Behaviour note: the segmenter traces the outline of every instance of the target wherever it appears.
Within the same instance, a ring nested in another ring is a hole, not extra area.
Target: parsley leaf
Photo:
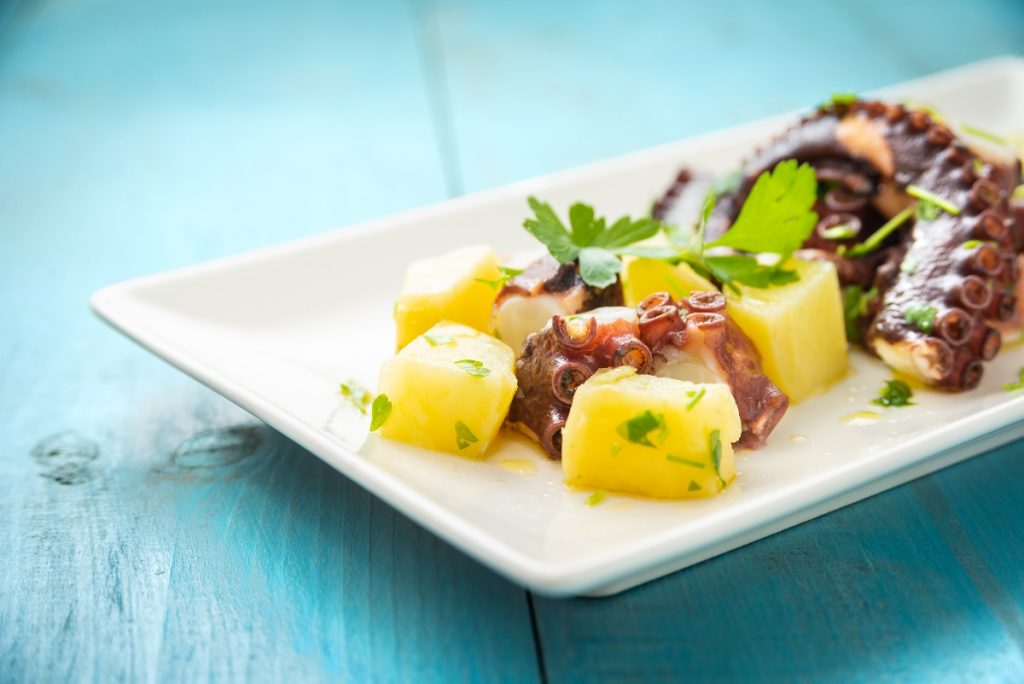
[[[775,285],[782,285],[798,281],[799,277],[796,272],[782,269],[777,266],[766,266],[750,255],[735,254],[705,257],[705,261],[710,272],[717,280],[737,293],[741,292],[735,283],[740,283],[757,288],[765,288]]]
[[[386,394],[379,394],[374,399],[371,406],[371,415],[370,432],[378,430],[385,422],[390,415],[392,410],[392,404]]]
[[[476,377],[484,377],[490,374],[490,370],[481,361],[473,359],[462,359],[454,362],[455,365],[471,376]]]
[[[812,210],[817,198],[817,182],[814,169],[807,164],[798,164],[796,160],[788,160],[779,163],[772,171],[766,171],[759,176],[731,228],[720,238],[708,244],[709,247],[725,246],[752,253],[768,252],[787,257],[799,248],[810,235],[818,221],[818,215]]]
[[[553,257],[562,264],[578,260],[581,279],[589,285],[602,288],[614,283],[622,267],[619,255],[632,251],[629,246],[654,236],[661,230],[661,223],[651,218],[644,218],[634,221],[627,216],[620,218],[609,227],[604,218],[595,216],[594,208],[582,203],[574,203],[569,210],[569,221],[571,230],[564,225],[550,205],[530,196],[528,202],[535,216],[524,221],[524,227],[545,246]]]
[[[618,434],[632,443],[654,448],[655,444],[650,441],[649,437],[652,432],[659,431],[655,439],[659,444],[663,443],[668,434],[668,430],[662,414],[655,414],[649,410],[647,410],[638,414],[634,417],[620,424],[617,429]]]
[[[356,381],[351,379],[347,381],[340,383],[339,389],[341,396],[348,400],[361,414],[366,415],[368,407],[372,399],[370,392]]]
[[[846,91],[848,92],[833,92],[828,100],[819,105],[819,109],[840,106],[849,106],[858,100],[858,96],[854,93]]]
[[[501,276],[500,278],[492,280],[480,278],[476,278],[475,281],[489,286],[495,290],[500,290],[512,278],[523,273],[523,270],[510,267],[498,266]]]
[[[592,507],[597,505],[604,501],[606,495],[604,491],[599,490],[592,493],[586,500],[586,506]]]
[[[467,425],[461,421],[456,421],[455,426],[456,444],[459,450],[467,449],[471,444],[479,442],[479,440]]]
[[[900,380],[887,380],[885,386],[880,392],[879,397],[873,400],[872,403],[884,407],[899,407],[913,405],[913,402],[909,401],[914,394],[908,384]]]
[[[1019,371],[1018,376],[1019,378],[1017,382],[1005,384],[1002,386],[1004,390],[1009,391],[1013,391],[1020,390],[1024,389],[1024,366]]]
[[[936,317],[938,313],[936,307],[922,307],[914,305],[910,305],[905,308],[904,313],[905,320],[922,332],[929,335],[933,330]]]

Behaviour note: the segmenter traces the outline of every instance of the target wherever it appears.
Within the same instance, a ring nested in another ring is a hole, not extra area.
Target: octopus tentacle
[[[893,367],[911,373],[937,387],[956,390],[970,389],[981,380],[982,363],[998,352],[1000,331],[993,324],[1019,320],[1017,293],[1022,288],[1018,262],[1024,230],[1019,219],[1024,210],[1010,206],[1010,194],[1021,178],[1020,162],[986,158],[959,141],[953,131],[924,112],[874,101],[861,101],[818,109],[747,160],[742,183],[719,203],[706,229],[709,240],[720,236],[731,225],[757,177],[781,161],[795,159],[815,167],[819,178],[839,184],[828,189],[816,207],[823,218],[799,255],[836,262],[842,284],[875,285],[880,295],[865,324],[865,345]],[[908,193],[908,185],[939,198],[943,204],[902,227],[880,251],[864,259],[847,259],[838,254],[821,232],[837,225],[854,226],[858,242],[877,227],[879,219],[891,217],[915,200]],[[922,326],[915,312],[930,311],[935,324]]]
[[[522,350],[526,337],[546,325],[553,315],[568,316],[603,306],[617,306],[623,304],[623,291],[619,281],[605,288],[596,288],[582,281],[576,262],[561,264],[548,254],[528,264],[522,273],[510,279],[499,292],[494,305],[493,323],[499,337],[518,353]]]
[[[623,307],[604,307],[568,319],[555,315],[544,329],[529,336],[516,366],[518,385],[507,422],[538,441],[552,459],[560,459],[560,434],[577,388],[598,369],[630,364],[640,372],[691,380],[727,383],[736,401],[744,428],[737,447],[754,448],[761,446],[788,407],[788,398],[762,373],[760,355],[745,334],[725,313],[725,301],[720,293],[695,293],[686,301],[676,303],[668,293],[662,292],[649,296],[634,309]]]

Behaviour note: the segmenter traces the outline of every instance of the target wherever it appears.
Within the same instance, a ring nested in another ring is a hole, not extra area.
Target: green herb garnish
[[[440,346],[455,345],[455,338],[448,335],[434,335],[424,334],[425,341],[431,346]]]
[[[368,407],[372,400],[372,394],[364,387],[354,380],[350,380],[340,383],[339,389],[341,396],[348,400],[361,414],[366,415]]]
[[[1013,391],[1020,390],[1024,389],[1024,366],[1019,370],[1018,377],[1018,381],[1014,383],[1003,384],[1002,388],[1007,391]]]
[[[859,285],[849,285],[844,288],[843,293],[844,316],[847,339],[851,342],[859,342],[861,336],[858,320],[867,315],[868,304],[878,295],[878,289],[873,287],[865,292]]]
[[[497,279],[491,280],[479,278],[473,279],[477,282],[487,285],[495,290],[499,290],[506,285],[509,280],[514,277],[523,273],[523,270],[504,266],[498,266],[501,276]]]
[[[919,220],[929,221],[937,218],[942,213],[942,209],[938,205],[926,200],[919,200],[916,205],[915,214],[915,218]]]
[[[922,201],[933,204],[945,212],[955,216],[961,212],[958,207],[941,197],[916,185],[908,185],[905,192],[910,196]]]
[[[723,488],[728,483],[721,477],[720,467],[722,448],[720,437],[720,430],[715,429],[709,434],[709,447],[713,466]]]
[[[591,507],[595,506],[599,504],[604,500],[606,495],[604,491],[599,490],[592,493],[586,500],[586,505]]]
[[[531,196],[528,201],[536,217],[525,219],[523,226],[548,248],[549,253],[560,263],[578,262],[580,275],[583,281],[592,286],[602,288],[614,283],[622,265],[619,255],[629,246],[653,236],[659,232],[661,225],[658,221],[648,217],[634,221],[626,215],[608,227],[604,218],[595,217],[594,208],[582,203],[576,203],[571,206],[569,212],[571,231],[567,229],[550,205]]]
[[[872,400],[873,404],[885,407],[899,407],[913,405],[913,402],[909,401],[913,394],[911,388],[904,382],[900,380],[888,380],[876,399]]]
[[[655,444],[650,441],[649,437],[653,432],[659,431],[655,438],[658,444],[663,443],[668,434],[668,429],[662,414],[655,414],[649,410],[647,410],[620,424],[617,429],[618,434],[632,443],[654,448]]]
[[[903,259],[900,266],[900,271],[909,275],[912,275],[915,271],[918,264],[917,260],[913,258],[908,256]]]
[[[462,450],[479,441],[479,440],[466,424],[460,420],[455,423],[455,431],[456,443],[459,450]]]
[[[680,457],[670,454],[666,455],[666,460],[672,462],[686,465],[697,468],[704,468],[705,464],[700,462]]]
[[[973,239],[966,241],[961,245],[965,249],[972,250],[984,244],[982,240]]]
[[[889,235],[900,227],[913,216],[913,208],[907,208],[897,214],[869,236],[866,240],[847,249],[845,246],[840,246],[837,252],[842,256],[847,256],[853,258],[858,258],[872,253],[878,249]]]
[[[610,457],[614,458],[618,455],[622,448],[622,444],[617,443],[611,447],[609,453]]]
[[[454,362],[455,365],[473,377],[484,377],[490,374],[490,370],[481,361],[473,359],[462,359]]]
[[[385,422],[390,415],[392,410],[392,404],[386,394],[379,394],[373,400],[371,407],[371,415],[370,432],[378,430]]]
[[[1024,200],[1024,183],[1015,187],[1010,197],[1015,200]]]
[[[905,308],[904,313],[905,320],[922,332],[929,335],[933,330],[936,317],[938,313],[936,307],[922,307],[914,305],[910,305]]]
[[[985,163],[979,158],[972,159],[972,167],[974,172],[978,174],[982,173],[985,167]]]
[[[828,100],[819,105],[819,109],[823,109],[833,107],[849,106],[859,99],[855,93],[849,92],[833,92]]]
[[[738,283],[761,288],[798,281],[796,272],[781,268],[786,260],[809,237],[819,219],[812,209],[817,197],[817,180],[811,166],[788,159],[760,175],[751,190],[733,226],[718,240],[704,244],[704,234],[707,222],[715,206],[716,198],[709,194],[696,229],[688,230],[675,226],[666,226],[665,231],[677,253],[670,261],[686,261],[701,277],[711,277],[739,294]],[[748,254],[706,255],[705,248],[729,247]],[[752,253],[770,253],[778,256],[773,266],[762,264]]]
[[[1003,146],[1009,146],[1010,144],[1006,138],[979,128],[965,124],[961,124],[959,127],[961,131],[970,135],[988,140]]]
[[[850,225],[840,224],[821,231],[819,234],[826,239],[836,241],[849,239],[855,237],[859,233],[857,229]]]
[[[688,491],[692,492],[695,491],[699,491],[701,490],[701,486],[695,481],[691,480],[691,481],[688,487]]]
[[[699,391],[691,390],[686,393],[687,397],[691,397],[691,401],[687,403],[686,408],[687,412],[691,410],[699,403],[706,393],[706,388],[702,387]]]

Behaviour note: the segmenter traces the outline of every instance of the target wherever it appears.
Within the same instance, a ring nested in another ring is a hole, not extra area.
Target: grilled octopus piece
[[[1020,322],[1018,299],[1021,286],[1022,212],[1011,210],[1010,196],[1021,180],[1020,161],[983,156],[957,139],[949,128],[926,113],[876,101],[859,101],[824,107],[803,119],[746,162],[740,186],[722,197],[706,229],[710,240],[727,231],[758,176],[783,160],[794,159],[813,165],[826,192],[818,206],[823,219],[800,255],[834,261],[843,284],[874,285],[879,293],[863,323],[865,345],[893,368],[916,376],[928,385],[951,390],[974,389],[983,375],[983,365],[1000,351],[1002,330]],[[916,218],[894,233],[878,252],[857,260],[837,254],[835,242],[822,239],[821,231],[839,224],[855,226],[859,231],[846,243],[860,242],[887,220],[912,204],[909,185],[938,197],[954,209]]]
[[[518,354],[522,351],[524,342],[528,335],[541,329],[555,315],[567,316],[600,307],[623,305],[624,298],[620,280],[605,288],[596,288],[582,281],[576,262],[561,264],[547,254],[529,264],[522,273],[509,280],[499,293],[494,306],[494,327],[500,338]]]
[[[658,293],[644,300],[637,308],[607,307],[568,318],[556,314],[546,328],[529,336],[515,368],[519,384],[507,422],[537,440],[553,460],[561,458],[561,435],[576,389],[598,369],[629,365],[641,372],[697,382],[727,382],[739,408],[743,431],[736,448],[758,448],[763,444],[788,407],[788,398],[762,373],[760,355],[742,331],[724,314],[725,300],[721,293],[699,292],[683,302],[675,302],[668,293]]]

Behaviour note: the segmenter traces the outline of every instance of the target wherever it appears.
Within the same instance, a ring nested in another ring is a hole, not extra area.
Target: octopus
[[[737,186],[721,195],[705,231],[711,241],[729,229],[758,176],[783,161],[793,159],[812,165],[819,180],[818,225],[797,255],[834,262],[843,286],[855,285],[874,294],[859,325],[864,346],[894,369],[914,376],[929,386],[954,391],[970,390],[980,384],[985,362],[995,357],[1001,346],[1003,333],[1018,329],[1021,321],[1018,298],[1023,292],[1024,207],[1011,201],[1013,190],[1021,181],[1021,165],[1016,158],[972,148],[960,141],[948,126],[926,112],[877,101],[857,101],[824,106],[791,127],[745,162]],[[854,258],[846,250],[863,241],[890,220],[916,205],[918,211],[870,252]],[[669,221],[690,175],[681,173],[655,208],[655,218]],[[829,229],[845,227],[839,236]],[[920,211],[922,201],[930,211]]]
[[[725,313],[726,300],[719,292],[695,292],[685,301],[675,301],[666,291],[650,295],[635,308],[619,306],[602,307],[576,316],[554,315],[546,327],[528,337],[516,365],[518,387],[507,422],[538,441],[552,459],[561,459],[561,436],[576,390],[599,369],[631,365],[639,372],[695,382],[727,382],[739,409],[743,430],[736,448],[760,448],[788,408],[789,400],[762,372],[760,356],[753,343]]]
[[[510,279],[500,291],[494,305],[494,327],[501,339],[518,353],[528,335],[542,328],[555,315],[567,316],[601,307],[623,305],[623,292],[620,280],[605,288],[597,288],[582,281],[577,262],[560,263],[548,254],[529,264],[523,272]]]

